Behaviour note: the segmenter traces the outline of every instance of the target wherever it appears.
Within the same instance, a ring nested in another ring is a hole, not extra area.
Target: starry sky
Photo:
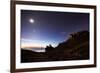
[[[76,32],[80,31],[85,30],[89,31],[89,13],[82,13],[66,12],[59,12],[47,11],[43,11],[27,10],[21,10],[21,47],[45,47],[50,44],[54,47],[56,47],[59,43],[64,41],[68,39],[70,34]]]

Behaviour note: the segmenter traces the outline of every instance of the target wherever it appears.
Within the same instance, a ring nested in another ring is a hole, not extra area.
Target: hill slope
[[[57,61],[72,60],[82,60],[89,59],[89,32],[87,31],[82,31],[75,33],[69,35],[71,35],[69,39],[64,41],[65,42],[58,43],[60,44],[56,47],[55,48],[50,45],[45,48],[46,50],[46,52],[42,53],[34,52],[22,49],[21,52],[21,62],[35,62],[50,61]]]

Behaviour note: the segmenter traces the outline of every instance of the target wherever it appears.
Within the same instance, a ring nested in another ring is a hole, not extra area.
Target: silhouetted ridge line
[[[78,32],[70,34],[70,35],[69,39],[64,41],[64,42],[59,43],[58,46],[54,47],[51,46],[53,45],[46,46],[46,52],[42,53],[40,53],[24,50],[22,48],[21,53],[21,62],[36,62],[51,61],[57,61],[72,60],[82,60],[89,59],[89,32],[87,31],[82,31]]]

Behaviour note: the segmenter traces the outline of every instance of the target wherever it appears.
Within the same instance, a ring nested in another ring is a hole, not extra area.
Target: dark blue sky
[[[87,13],[79,13],[63,12],[58,12],[42,11],[37,11],[25,10],[21,10],[21,41],[22,45],[33,46],[37,47],[38,46],[45,47],[45,46],[50,44],[55,47],[56,45],[57,47],[58,43],[62,42],[68,39],[69,38],[69,34],[71,34],[71,33],[80,31],[85,30],[89,30],[89,14]],[[28,20],[32,19],[35,21],[32,23]]]

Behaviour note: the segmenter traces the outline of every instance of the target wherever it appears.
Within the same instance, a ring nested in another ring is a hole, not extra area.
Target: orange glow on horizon
[[[21,48],[42,48],[40,47],[44,48],[47,47],[39,44],[28,44],[24,43],[26,44],[21,44]]]

